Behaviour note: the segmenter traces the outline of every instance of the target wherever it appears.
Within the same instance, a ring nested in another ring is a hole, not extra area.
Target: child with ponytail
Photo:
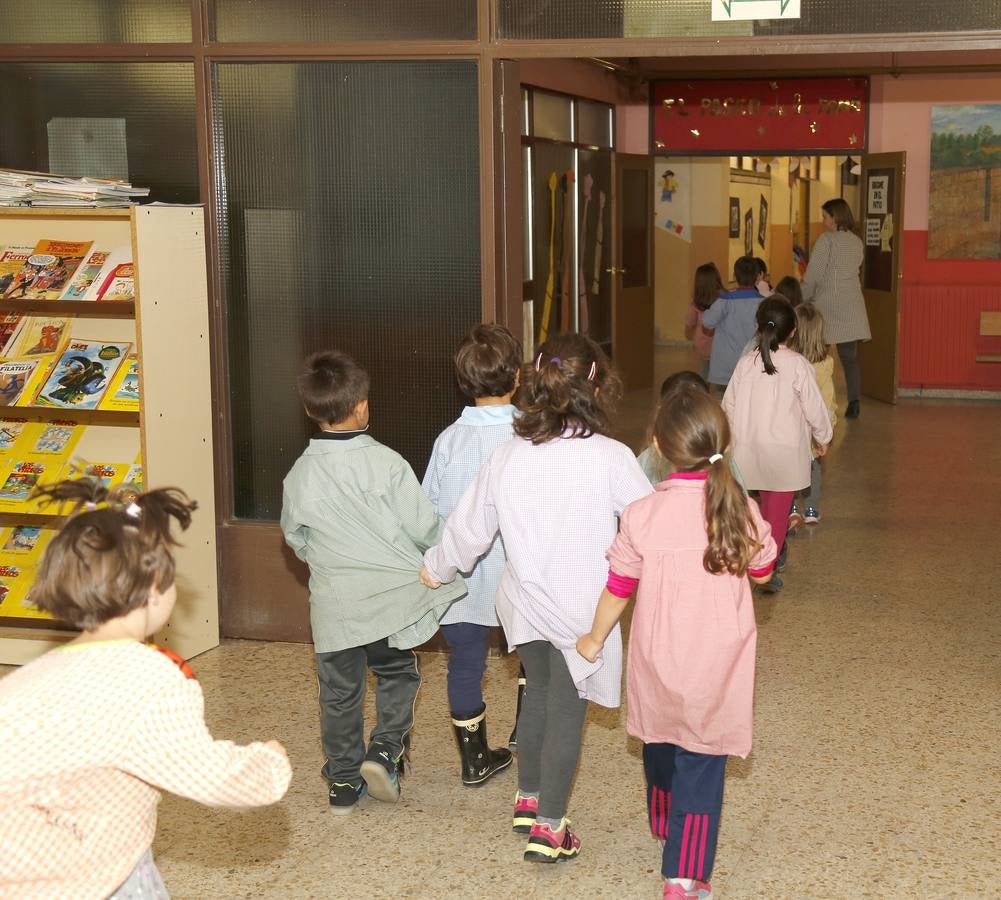
[[[607,555],[610,569],[590,630],[576,644],[583,659],[600,664],[607,656],[606,641],[638,586],[631,629],[627,678],[627,731],[642,740],[650,828],[663,843],[664,898],[708,898],[722,805],[725,766],[728,754],[746,757],[751,747],[756,628],[749,578],[761,584],[770,578],[777,546],[753,501],[746,497],[723,458],[731,442],[727,419],[717,403],[703,391],[687,390],[667,398],[659,407],[654,430],[656,447],[673,470],[653,495],[633,503],[622,516],[620,530]]]
[[[205,725],[202,692],[188,664],[173,652],[144,642],[168,622],[176,597],[172,520],[186,529],[196,505],[177,489],[164,489],[137,496],[111,491],[94,478],[56,483],[39,491],[40,498],[87,508],[69,519],[45,551],[31,594],[33,604],[81,632],[77,638],[0,680],[0,747],[0,895],[7,897],[140,898],[159,900],[168,896],[149,851],[155,834],[157,808],[163,789],[211,806],[246,807],[275,803],[285,794],[292,774],[285,751],[276,740],[242,746],[212,739]]]
[[[511,649],[517,650],[528,680],[517,725],[518,783],[512,828],[529,836],[524,859],[549,863],[571,858],[581,851],[567,815],[568,798],[580,755],[581,739],[588,701],[611,707],[619,706],[622,642],[617,628],[611,636],[604,664],[588,663],[576,653],[576,640],[589,629],[606,569],[603,557],[616,532],[616,519],[630,503],[650,493],[652,489],[629,448],[609,437],[611,409],[621,385],[599,345],[583,335],[571,334],[552,338],[542,346],[522,382],[519,416],[514,420],[515,438],[495,450],[449,516],[439,544],[425,552],[421,581],[432,588],[471,568],[500,532],[508,562],[496,594],[496,610]]]
[[[785,560],[784,537],[795,493],[809,486],[814,445],[821,457],[833,435],[832,424],[811,365],[803,356],[786,346],[796,331],[796,313],[786,299],[774,295],[761,303],[757,313],[756,348],[739,360],[722,402],[734,437],[734,456],[748,489],[760,491],[761,512],[781,547],[777,568],[783,568]],[[783,588],[782,579],[775,573],[764,588],[772,593]]]
[[[705,263],[695,270],[692,303],[687,312],[685,322],[685,337],[692,341],[694,350],[703,363],[701,376],[704,380],[708,374],[714,332],[703,327],[703,315],[716,301],[725,288],[719,271],[715,263]]]

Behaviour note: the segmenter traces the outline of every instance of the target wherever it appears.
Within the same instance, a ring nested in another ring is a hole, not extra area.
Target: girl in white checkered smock
[[[244,746],[213,740],[205,725],[202,692],[187,663],[172,652],[143,642],[167,623],[176,599],[171,519],[186,528],[195,505],[177,489],[156,490],[136,498],[111,492],[94,478],[48,486],[41,495],[53,500],[108,504],[72,517],[47,548],[31,593],[32,603],[82,632],[76,640],[46,654],[0,681],[0,896],[6,898],[96,898],[159,900],[168,896],[150,853],[162,789],[213,806],[249,807],[274,803],[285,794],[292,774],[285,751],[276,740]]]
[[[495,451],[449,517],[441,542],[426,552],[422,578],[430,587],[453,579],[458,571],[467,571],[501,533],[508,561],[496,595],[497,613],[511,649],[516,649],[527,674],[526,692],[517,725],[519,788],[515,801],[514,830],[529,833],[525,859],[552,862],[578,855],[580,844],[566,817],[567,800],[580,754],[581,737],[588,699],[608,707],[619,706],[623,642],[617,628],[610,637],[601,661],[591,664],[575,653],[576,640],[589,631],[597,601],[608,575],[605,555],[616,534],[617,518],[628,504],[651,493],[651,487],[629,448],[609,437],[609,411],[621,386],[599,346],[582,335],[563,335],[545,342],[523,382],[520,416],[514,422],[516,437]]]

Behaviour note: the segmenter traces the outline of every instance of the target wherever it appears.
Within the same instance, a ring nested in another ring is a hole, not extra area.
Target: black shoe
[[[858,418],[860,413],[860,405],[858,400],[851,400],[848,404],[844,414],[845,418],[852,419]]]
[[[784,586],[784,582],[777,573],[772,575],[771,579],[766,583],[759,586],[761,590],[766,593],[777,593],[781,591]]]
[[[513,760],[510,750],[505,748],[491,749],[486,740],[485,705],[476,716],[461,720],[452,717],[453,728],[461,759],[462,772],[461,776],[463,784],[467,786],[477,786],[485,782],[494,775],[510,766]]]
[[[786,541],[783,545],[780,553],[778,554],[775,565],[775,570],[781,572],[785,570],[788,554],[788,542]]]
[[[400,794],[399,774],[402,769],[402,755],[396,759],[392,757],[385,745],[375,742],[370,747],[360,770],[361,775],[367,785],[368,793],[375,799],[385,802],[394,803],[399,800]]]
[[[527,683],[526,674],[522,665],[519,671],[518,686],[516,708],[515,725],[511,732],[508,744],[509,749],[513,752],[517,752],[517,723],[522,707],[523,699]]]
[[[364,797],[367,792],[367,786],[364,782],[359,786],[355,786],[349,783],[332,783],[329,789],[328,798],[332,814],[337,815],[346,815],[352,813],[356,808],[359,800]]]

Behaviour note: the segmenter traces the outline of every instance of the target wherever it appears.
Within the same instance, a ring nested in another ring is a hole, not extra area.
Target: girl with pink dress
[[[627,731],[642,741],[651,831],[663,841],[664,898],[708,898],[720,820],[726,759],[730,754],[746,757],[751,747],[756,628],[749,578],[759,583],[769,580],[776,553],[775,543],[754,502],[746,497],[723,458],[731,442],[728,421],[717,403],[705,392],[684,389],[661,403],[654,429],[656,447],[674,471],[651,495],[632,504],[623,515],[618,535],[608,552],[609,574],[589,632],[577,642],[578,653],[589,661],[602,661],[606,639],[638,587],[630,635],[627,675]]]
[[[579,334],[554,337],[543,345],[522,382],[519,416],[514,419],[515,438],[495,450],[450,514],[439,544],[425,552],[421,581],[433,588],[472,568],[500,532],[507,560],[494,602],[510,648],[517,651],[528,680],[517,724],[518,782],[512,829],[528,835],[525,860],[551,863],[577,856],[581,845],[567,818],[568,798],[578,763],[588,700],[612,708],[620,704],[622,641],[617,627],[610,636],[603,664],[588,663],[576,651],[576,641],[589,629],[606,572],[605,554],[616,533],[616,520],[630,503],[651,493],[651,486],[629,448],[610,437],[609,413],[621,385],[599,345]]]
[[[817,456],[823,456],[833,436],[832,423],[811,364],[800,354],[788,348],[785,343],[794,335],[797,321],[795,311],[786,299],[775,295],[761,303],[756,314],[756,348],[744,355],[738,362],[723,398],[722,407],[728,417],[734,441],[733,454],[748,490],[759,491],[761,513],[782,546],[795,494],[810,486],[810,472],[815,447]],[[782,590],[783,584],[777,573],[763,588],[772,593]],[[785,564],[785,547],[781,546],[776,568],[781,571]]]

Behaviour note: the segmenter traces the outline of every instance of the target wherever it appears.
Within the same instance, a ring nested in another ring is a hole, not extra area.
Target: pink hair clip
[[[596,361],[593,361],[590,368],[587,378],[589,381],[593,381],[596,375]]]

